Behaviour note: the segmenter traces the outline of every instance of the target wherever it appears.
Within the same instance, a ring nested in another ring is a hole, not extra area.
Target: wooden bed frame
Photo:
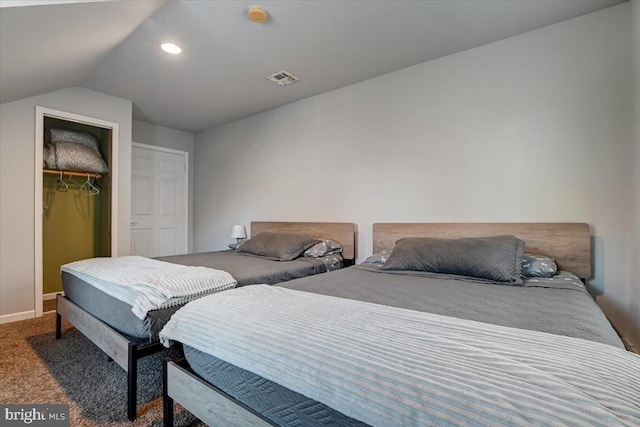
[[[277,425],[222,391],[213,386],[192,372],[185,358],[173,360],[165,358],[163,364],[163,423],[164,427],[173,426],[173,400],[171,396],[175,396],[177,401],[188,411],[209,426],[217,426],[221,427],[238,426],[264,427]]]
[[[62,295],[57,295],[56,324],[56,339],[60,339],[62,335],[62,316],[66,319],[112,359],[116,363],[127,372],[127,415],[129,420],[134,421],[137,416],[137,360],[160,351],[164,348],[159,342],[139,344],[139,340],[133,340],[129,337],[122,334],[86,311]],[[351,223],[290,222],[251,222],[251,235],[256,235],[266,231],[285,233],[300,234],[317,238],[334,240],[343,246],[343,257],[347,266],[353,264],[355,259],[355,224]]]
[[[544,254],[555,258],[559,267],[573,272],[583,279],[589,278],[591,274],[590,263],[590,229],[587,224],[577,223],[440,223],[375,223],[373,227],[373,253],[393,247],[398,239],[405,237],[439,237],[443,238],[482,237],[500,235],[513,235],[526,241],[526,252],[534,254]],[[208,383],[192,372],[184,359],[171,361],[167,359],[164,364],[163,389],[164,427],[173,427],[173,406],[174,400],[209,426],[268,426],[274,424],[213,385]]]

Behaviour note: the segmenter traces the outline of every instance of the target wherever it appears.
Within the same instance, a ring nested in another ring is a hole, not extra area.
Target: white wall
[[[17,320],[17,312],[28,317],[35,306],[34,293],[34,249],[35,107],[40,106],[119,123],[119,158],[118,241],[119,255],[128,254],[130,243],[130,211],[131,139],[132,105],[130,101],[75,87],[0,105],[0,314],[0,321]]]
[[[230,226],[257,220],[348,221],[358,224],[359,261],[371,252],[371,229],[373,222],[545,222],[588,222],[595,237],[594,274],[591,284],[607,314],[623,332],[629,331],[630,258],[633,157],[629,4],[624,4],[492,44],[442,58],[313,97],[197,134],[195,168],[195,250],[221,249],[229,242]]]
[[[640,345],[640,282],[637,281],[640,276],[640,0],[632,0],[631,5],[632,40],[633,75],[634,89],[634,129],[635,151],[635,165],[634,169],[635,175],[633,190],[633,195],[635,203],[635,207],[633,216],[635,219],[635,227],[633,235],[634,249],[632,253],[630,274],[635,281],[632,285],[632,291],[630,309],[633,329],[632,334],[635,338],[635,342]]]
[[[188,239],[189,241],[188,248],[191,253],[193,249],[193,188],[194,166],[194,134],[137,120],[133,120],[132,141],[172,149],[189,152],[189,174],[188,178],[189,182],[188,195],[189,199],[188,226]]]

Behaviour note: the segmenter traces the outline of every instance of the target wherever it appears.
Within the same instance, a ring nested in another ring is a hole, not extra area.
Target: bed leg
[[[128,385],[127,390],[128,396],[127,413],[129,421],[135,421],[137,414],[137,350],[135,345],[129,342],[128,353],[128,371],[127,369]]]
[[[61,339],[61,332],[62,327],[61,324],[62,316],[58,313],[56,313],[56,327],[55,338],[57,339]]]
[[[168,363],[170,360],[170,358],[164,358],[163,361],[163,427],[173,427],[174,423],[173,400],[168,394]]]

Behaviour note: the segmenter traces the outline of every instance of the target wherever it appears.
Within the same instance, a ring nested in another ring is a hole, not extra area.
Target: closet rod
[[[100,178],[103,176],[95,173],[85,172],[65,171],[59,170],[43,169],[43,173],[53,174],[58,175],[62,174],[68,176],[80,176],[87,177]]]

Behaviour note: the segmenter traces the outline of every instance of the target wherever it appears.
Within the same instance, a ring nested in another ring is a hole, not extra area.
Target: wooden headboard
[[[586,279],[591,277],[591,245],[589,225],[584,223],[375,223],[373,227],[373,249],[374,253],[394,247],[396,241],[405,237],[433,237],[442,238],[483,237],[499,235],[512,235],[526,242],[525,253],[549,255],[555,259],[559,269],[571,271],[581,278]]]
[[[333,240],[341,244],[343,248],[342,255],[344,259],[351,260],[355,260],[355,225],[351,223],[295,222],[251,222],[251,235],[255,236],[263,232],[271,232],[297,234],[303,235],[320,239],[328,239]]]

